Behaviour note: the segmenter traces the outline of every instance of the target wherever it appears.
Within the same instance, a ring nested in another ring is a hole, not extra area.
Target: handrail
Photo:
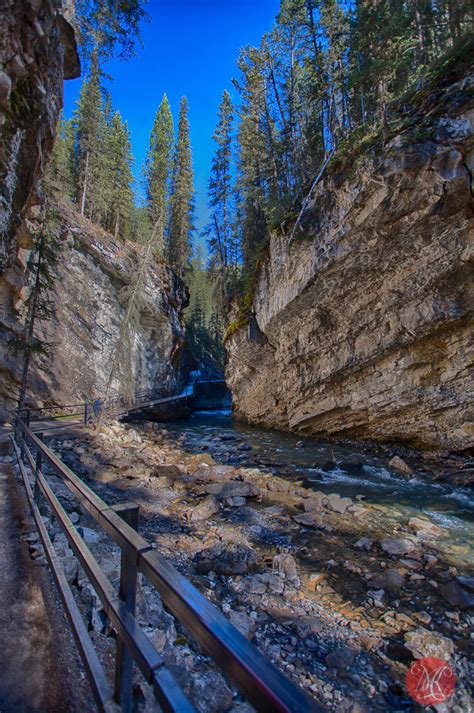
[[[55,405],[39,407],[25,407],[17,410],[17,414],[26,414],[29,412],[45,412],[58,410],[62,409],[79,408],[83,410],[86,405],[91,406],[94,400],[98,400],[103,404],[107,405],[120,402],[126,402],[130,403],[130,398],[122,394],[114,394],[104,401],[102,398],[94,399],[79,403]],[[193,394],[187,394],[182,391],[179,393],[165,396],[158,390],[153,389],[149,390],[138,390],[134,392],[130,408],[133,409],[133,400],[137,401],[145,399],[151,401],[167,402],[181,399],[190,398]],[[204,383],[225,383],[225,379],[213,378],[208,379],[197,379],[193,382],[193,385]],[[76,414],[66,414],[69,415],[82,415],[81,412]]]
[[[138,533],[138,506],[122,507],[122,517],[115,507],[109,506],[45,445],[40,436],[36,434],[19,418],[17,422],[16,441],[21,447],[21,456],[16,449],[19,460],[26,457],[36,475],[35,500],[37,505],[40,492],[45,498],[103,604],[104,610],[117,632],[118,643],[116,700],[121,699],[122,711],[129,711],[131,704],[131,675],[133,659],[154,689],[155,694],[164,709],[181,713],[192,710],[190,705],[164,665],[161,658],[138,625],[134,617],[134,609],[137,573],[141,572],[158,591],[166,607],[183,623],[225,674],[231,678],[248,701],[259,711],[321,713],[326,710],[292,682],[272,664],[182,575]],[[117,594],[65,512],[42,472],[42,465],[45,460],[98,524],[122,550],[120,590]],[[36,463],[30,449],[30,444],[36,449]]]

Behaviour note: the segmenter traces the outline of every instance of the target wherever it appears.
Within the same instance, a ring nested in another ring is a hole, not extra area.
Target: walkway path
[[[72,642],[66,634],[66,624],[55,598],[46,568],[30,559],[26,537],[35,530],[26,509],[26,501],[15,478],[12,466],[0,461],[0,709],[1,713],[49,713],[85,711],[95,711],[94,703],[85,700],[78,660]]]

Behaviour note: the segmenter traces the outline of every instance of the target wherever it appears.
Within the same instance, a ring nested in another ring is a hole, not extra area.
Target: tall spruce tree
[[[133,183],[132,169],[133,159],[129,132],[127,124],[122,120],[121,114],[117,110],[111,118],[106,137],[104,149],[107,165],[107,220],[106,227],[117,237],[120,231],[126,237],[130,236],[133,205],[132,181]]]
[[[188,106],[186,97],[182,97],[180,107],[178,127],[178,136],[175,149],[173,167],[170,207],[170,218],[167,251],[168,260],[171,266],[182,278],[190,264],[192,251],[191,242],[191,237],[193,229],[194,191],[194,185],[188,114]]]
[[[144,171],[147,202],[157,254],[164,255],[164,235],[168,208],[172,162],[172,154],[174,138],[173,118],[166,94],[164,94],[160,105],[156,114],[150,138],[149,145]]]
[[[51,182],[60,195],[69,199],[74,199],[75,193],[74,158],[74,128],[72,120],[68,120],[61,118],[57,128],[57,132],[52,154],[52,158],[49,170]]]
[[[237,178],[239,231],[245,273],[252,271],[271,228],[278,229],[299,212],[310,187],[324,169],[330,156],[350,135],[354,128],[372,133],[379,131],[385,123],[387,105],[423,76],[431,62],[473,32],[474,10],[468,0],[427,0],[281,0],[280,9],[273,28],[263,38],[259,47],[245,47],[238,58],[239,77],[234,83],[240,95],[238,137],[238,174]]]
[[[75,133],[75,164],[76,186],[76,198],[81,214],[92,218],[94,213],[94,204],[100,179],[102,156],[101,148],[104,128],[104,117],[103,113],[100,71],[97,52],[94,52],[92,59],[89,75],[82,85],[80,95],[73,118]]]
[[[237,268],[235,244],[235,227],[234,200],[231,169],[233,145],[233,130],[234,112],[230,96],[226,89],[223,94],[218,113],[218,121],[213,138],[217,145],[212,161],[208,189],[209,206],[211,219],[206,231],[208,238],[211,271],[213,275],[216,288],[216,296],[220,312],[227,312],[230,290],[235,282]]]

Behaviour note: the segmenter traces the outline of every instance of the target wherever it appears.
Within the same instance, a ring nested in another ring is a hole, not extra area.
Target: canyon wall
[[[56,308],[53,319],[37,325],[36,333],[50,347],[46,355],[36,355],[33,359],[28,381],[28,403],[35,406],[72,403],[103,395],[113,366],[115,374],[111,389],[125,396],[137,390],[159,389],[165,393],[175,390],[182,380],[184,357],[184,335],[181,322],[182,310],[187,303],[188,296],[184,285],[165,264],[157,262],[152,256],[148,258],[128,327],[121,333],[131,294],[143,264],[146,248],[135,243],[119,241],[77,214],[69,207],[61,205],[58,216],[61,235],[55,289],[50,295]],[[22,356],[15,355],[9,345],[9,340],[1,338],[0,343],[0,414],[5,419],[16,405],[20,387]],[[15,315],[19,313],[30,288],[32,277],[29,284],[10,291],[11,307],[4,312],[4,325],[8,327],[7,337],[19,332],[24,327]]]
[[[41,180],[52,149],[58,119],[63,103],[63,80],[80,76],[80,68],[73,28],[66,19],[61,0],[21,0],[5,0],[0,8],[0,127],[0,275],[7,280],[18,281],[15,265],[19,251],[32,248],[32,225],[40,212],[43,199]]]
[[[36,334],[51,346],[46,356],[35,355],[29,372],[27,404],[39,406],[74,402],[103,394],[112,368],[117,372],[111,387],[124,395],[136,389],[174,390],[181,380],[183,335],[181,312],[187,301],[187,293],[183,285],[166,266],[151,259],[143,275],[139,297],[127,330],[120,340],[120,355],[116,350],[130,295],[143,259],[143,247],[129,243],[117,243],[108,235],[73,212],[71,207],[63,205],[59,207],[60,255],[54,290],[49,296],[56,306],[53,320],[37,325]],[[23,354],[12,351],[12,343],[25,332],[24,307],[35,277],[28,264],[43,217],[44,194],[42,182],[52,150],[58,118],[63,104],[63,80],[80,76],[80,70],[72,19],[73,3],[59,0],[26,0],[19,2],[6,0],[0,8],[0,121],[1,129],[0,152],[0,421],[10,417],[19,397]]]
[[[461,450],[474,445],[472,372],[473,256],[472,172],[474,167],[474,78],[465,61],[448,70],[441,81],[418,92],[392,112],[388,128],[374,140],[371,148],[357,153],[355,145],[342,160],[337,153],[322,181],[316,186],[290,246],[290,232],[271,236],[268,253],[263,259],[256,278],[252,315],[246,325],[235,322],[226,343],[228,354],[227,381],[233,393],[235,416],[248,422],[320,436],[401,441],[416,446]]]

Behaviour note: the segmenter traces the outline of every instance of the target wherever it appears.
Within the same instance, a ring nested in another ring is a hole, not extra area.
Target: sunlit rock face
[[[239,329],[227,340],[228,358],[227,379],[232,390],[236,416],[254,423],[318,435],[402,441],[418,446],[464,449],[474,444],[472,381],[468,371],[472,358],[473,259],[472,174],[474,159],[474,104],[472,98],[473,76],[452,76],[424,102],[423,115],[399,133],[393,132],[383,145],[329,174],[317,187],[300,224],[306,240],[296,240],[288,250],[289,236],[273,236],[258,276],[254,298],[254,317],[248,327]]]
[[[34,358],[28,380],[28,404],[41,405],[77,403],[87,398],[103,397],[113,369],[112,392],[129,395],[136,390],[158,389],[170,393],[179,386],[184,376],[182,310],[187,303],[188,295],[184,285],[167,266],[149,257],[143,270],[145,247],[129,242],[120,242],[62,205],[59,210],[61,229],[60,259],[52,299],[55,305],[54,319],[37,325],[36,334],[52,347],[47,355]],[[3,341],[0,345],[0,408],[4,419],[14,407],[19,391],[22,359],[15,356]],[[140,286],[128,324],[128,328],[124,329],[129,302],[138,276],[142,272]],[[20,312],[27,288],[20,285],[12,300]],[[18,322],[11,325],[11,330],[22,328]]]

